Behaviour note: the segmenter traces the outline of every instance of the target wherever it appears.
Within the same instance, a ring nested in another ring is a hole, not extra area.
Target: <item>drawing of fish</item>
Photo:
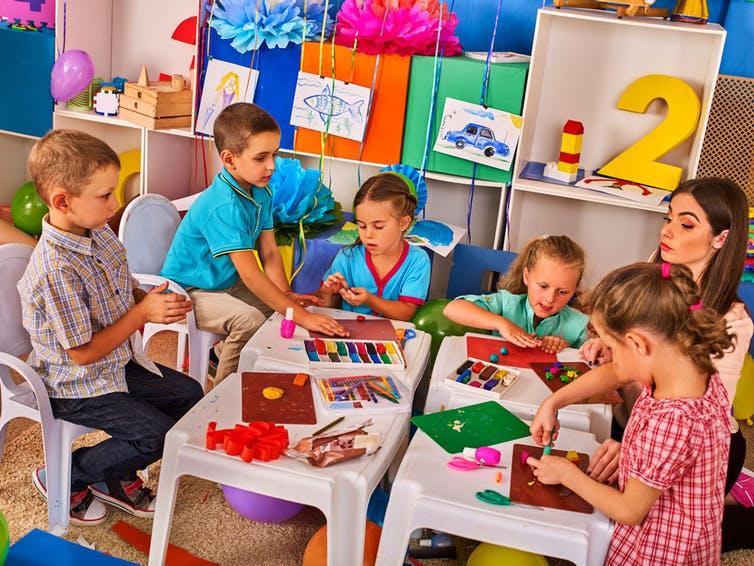
[[[347,112],[351,114],[358,122],[362,122],[361,109],[364,103],[362,99],[351,104],[339,97],[330,93],[330,85],[326,85],[321,94],[313,95],[306,97],[303,101],[306,105],[318,113],[325,124],[328,120],[328,116],[334,118]]]
[[[464,108],[463,110],[468,113],[474,115],[494,121],[495,118],[493,113],[489,111],[478,109],[472,109]]]

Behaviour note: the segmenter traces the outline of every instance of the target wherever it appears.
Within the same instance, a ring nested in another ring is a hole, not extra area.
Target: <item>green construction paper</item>
[[[421,168],[426,141],[428,115],[431,104],[434,66],[434,56],[412,56],[402,154],[402,163]],[[449,97],[479,105],[486,61],[461,56],[443,58],[437,99],[435,108],[430,148],[434,146],[443,112],[445,99]],[[491,63],[488,91],[486,101],[489,107],[519,115],[522,111],[524,92],[529,65],[525,63]],[[426,170],[471,178],[474,162],[430,150]],[[510,182],[513,170],[506,171],[478,164],[476,177],[482,180]]]
[[[461,453],[465,447],[475,448],[493,445],[518,439],[528,437],[530,433],[528,425],[496,402],[490,401],[478,404],[451,410],[413,417],[410,421],[436,442],[446,451],[451,454]],[[456,420],[463,424],[459,432],[453,428]]]

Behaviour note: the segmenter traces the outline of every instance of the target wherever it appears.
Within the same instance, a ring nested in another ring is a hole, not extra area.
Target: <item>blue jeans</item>
[[[72,453],[71,480],[71,492],[79,491],[91,484],[108,480],[133,477],[134,473],[161,458],[166,433],[203,395],[200,385],[193,379],[172,369],[159,365],[163,377],[159,377],[131,361],[125,367],[128,393],[122,392],[112,393],[90,398],[74,399],[50,398],[52,410],[56,418],[107,432],[112,437],[92,447],[79,448]]]

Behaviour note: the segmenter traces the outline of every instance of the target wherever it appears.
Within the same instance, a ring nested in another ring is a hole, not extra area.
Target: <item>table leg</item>
[[[148,565],[153,566],[162,566],[165,561],[169,540],[170,531],[179,480],[179,451],[181,446],[188,442],[188,437],[184,434],[173,434],[169,432],[166,438],[159,478]]]
[[[334,484],[331,497],[331,507],[327,519],[328,547],[328,564],[334,566],[342,566],[359,565],[363,563],[363,556],[368,498],[366,484],[362,481],[349,481],[339,480]]]

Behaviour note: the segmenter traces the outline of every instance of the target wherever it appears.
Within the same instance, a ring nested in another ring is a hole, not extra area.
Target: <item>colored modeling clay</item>
[[[263,389],[262,393],[265,398],[271,400],[281,399],[284,393],[282,389],[275,387],[267,387]]]

